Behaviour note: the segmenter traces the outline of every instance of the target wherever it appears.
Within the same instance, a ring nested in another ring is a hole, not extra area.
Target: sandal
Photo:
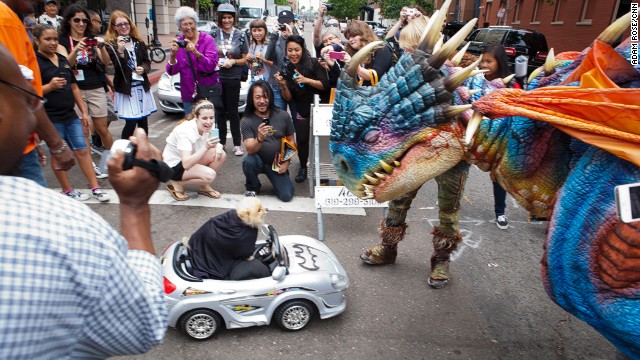
[[[187,196],[184,191],[179,191],[175,190],[174,186],[169,184],[170,185],[166,185],[167,190],[168,190],[173,198],[177,201],[185,201],[189,199],[189,198],[188,194]]]
[[[217,199],[218,199],[221,197],[221,193],[213,189],[209,190],[202,190],[197,192],[198,194],[206,196],[210,198]]]

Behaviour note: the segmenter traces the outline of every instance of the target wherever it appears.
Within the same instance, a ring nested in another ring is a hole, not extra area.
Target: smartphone
[[[640,183],[629,184],[616,186],[614,190],[618,213],[618,216],[620,220],[626,223],[637,221],[640,221]]]
[[[217,128],[211,128],[210,131],[210,137],[219,137],[219,129]]]
[[[270,119],[268,116],[267,118],[263,118],[262,120],[262,124],[263,123],[267,125],[270,125]]]
[[[344,60],[344,53],[335,51],[330,51],[329,54],[329,58],[337,60]]]

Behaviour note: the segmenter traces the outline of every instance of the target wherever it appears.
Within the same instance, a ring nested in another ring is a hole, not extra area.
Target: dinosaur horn
[[[475,18],[470,21],[456,33],[453,37],[449,39],[441,49],[431,57],[428,59],[428,63],[434,68],[436,69],[440,68],[449,57],[455,52],[457,48],[473,29],[477,22],[477,18]]]
[[[383,44],[383,41],[376,41],[366,45],[366,46],[361,49],[351,58],[350,63],[347,69],[346,68],[346,73],[350,78],[355,79],[356,72],[358,67],[363,60],[369,53],[373,51],[374,48]]]
[[[613,45],[616,40],[630,27],[631,21],[631,13],[629,12],[618,19],[610,25],[598,36],[597,40]]]
[[[430,24],[428,30],[425,30],[426,34],[427,35],[423,35],[426,41],[420,43],[418,48],[428,54],[432,54],[436,43],[437,43],[442,27],[448,13],[448,10],[451,4],[452,0],[446,0],[443,4],[437,15],[432,16],[429,22],[434,22]]]
[[[471,142],[483,118],[482,114],[478,112],[474,112],[467,125],[465,135],[465,144],[469,145]]]
[[[528,83],[532,83],[530,82],[537,77],[537,76],[541,74],[545,67],[541,66],[533,70],[528,79]]]
[[[451,105],[447,107],[444,111],[444,113],[447,118],[451,118],[467,110],[472,108],[472,104],[468,104],[464,105]]]
[[[549,76],[555,73],[555,69],[556,63],[555,59],[554,50],[553,48],[550,48],[547,56],[545,62],[544,66],[545,76]]]
[[[508,85],[515,76],[515,74],[514,74],[507,76],[508,77],[502,79],[503,83],[506,85]]]
[[[475,76],[482,73],[486,72],[486,70],[473,70],[481,63],[482,56],[480,56],[477,61],[467,67],[462,69],[454,74],[447,77],[444,81],[445,88],[450,92],[452,92],[464,82],[468,77]]]
[[[426,47],[426,43],[430,42],[434,42],[437,40],[431,39],[427,39],[427,36],[431,34],[429,32],[435,21],[433,20],[439,16],[440,10],[435,10],[432,15],[428,22],[426,24],[420,39],[418,43],[419,44],[418,49],[421,45],[425,44],[424,46]]]
[[[442,46],[444,42],[444,36],[441,32],[439,38],[434,47],[433,52],[433,53],[437,53],[440,49]]]
[[[467,42],[464,46],[451,60],[451,61],[454,65],[455,66],[459,66],[460,63],[470,44],[470,42]]]

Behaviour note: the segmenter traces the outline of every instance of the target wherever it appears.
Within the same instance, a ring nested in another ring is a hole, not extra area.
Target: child
[[[490,81],[500,78],[504,78],[511,75],[508,65],[508,59],[503,46],[494,44],[485,48],[479,68],[482,70],[488,70],[483,76]],[[493,182],[494,202],[494,210],[496,218],[496,224],[498,228],[504,230],[508,228],[508,220],[505,214],[506,202],[506,191],[495,181]],[[513,79],[507,86],[515,88],[521,88]]]
[[[33,30],[34,40],[38,50],[37,58],[42,78],[44,95],[47,100],[44,108],[59,134],[73,151],[84,175],[90,185],[94,197],[102,203],[110,200],[109,195],[100,188],[94,171],[87,140],[83,127],[88,131],[91,121],[84,103],[70,64],[64,56],[55,52],[58,46],[58,33],[52,25],[37,25]],[[71,185],[66,171],[58,171],[54,169],[54,173],[61,186],[63,194],[80,201],[88,200],[89,196],[74,189]],[[82,120],[78,118],[74,108],[76,103],[82,113]]]
[[[265,58],[266,51],[268,44],[268,32],[266,24],[262,19],[255,19],[250,24],[250,31],[251,35],[250,40],[249,51],[246,57],[248,67],[251,74],[251,84],[259,80],[264,80],[268,79],[271,67],[274,63]]]

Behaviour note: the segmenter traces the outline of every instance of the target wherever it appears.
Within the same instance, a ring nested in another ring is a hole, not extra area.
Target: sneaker
[[[73,189],[67,193],[62,192],[64,193],[63,194],[69,197],[79,201],[85,201],[89,199],[90,198],[89,195],[82,193],[74,189]]]
[[[96,166],[95,162],[91,163],[93,164],[94,171],[97,179],[104,179],[108,177],[108,175],[107,173],[103,173],[98,166]]]
[[[247,191],[244,193],[245,197],[256,197],[257,195],[255,191]]]
[[[244,154],[244,152],[241,146],[235,146],[234,149],[234,155],[239,156],[245,155]]]
[[[91,150],[92,153],[96,155],[101,155],[105,149],[104,147],[95,145],[91,142],[90,144]]]
[[[106,202],[110,200],[110,196],[102,189],[101,188],[97,188],[93,190],[92,189],[93,197],[96,199],[101,202]]]
[[[498,215],[496,219],[496,224],[498,228],[503,230],[508,228],[508,220],[506,216],[504,215]]]

